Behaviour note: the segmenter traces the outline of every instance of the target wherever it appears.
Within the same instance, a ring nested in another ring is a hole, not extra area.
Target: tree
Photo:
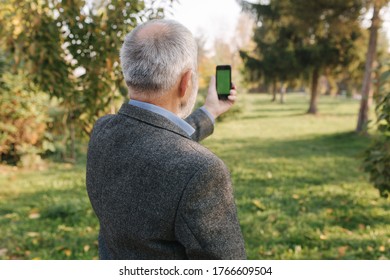
[[[345,0],[333,1],[323,0],[313,1],[291,0],[291,10],[295,19],[293,24],[298,35],[299,39],[296,45],[296,52],[301,65],[302,65],[311,72],[311,95],[308,113],[312,114],[316,114],[318,110],[317,106],[318,92],[318,79],[322,72],[328,68],[333,68],[339,65],[346,66],[355,59],[354,55],[356,46],[355,42],[360,37],[360,26],[358,20],[362,6],[362,2],[354,0]]]
[[[244,9],[250,11],[257,17],[258,25],[255,29],[253,38],[256,48],[252,51],[241,51],[240,54],[249,73],[249,79],[254,80],[262,77],[266,84],[272,84],[273,102],[276,98],[277,84],[281,83],[281,102],[283,102],[283,96],[286,86],[286,82],[296,79],[299,75],[299,66],[296,59],[292,42],[293,33],[290,26],[289,19],[281,16],[286,6],[287,1],[272,1],[269,5],[242,3]]]
[[[368,115],[369,111],[372,101],[372,91],[370,90],[371,86],[373,65],[375,58],[377,46],[378,30],[380,26],[381,22],[379,14],[382,7],[383,7],[390,1],[386,0],[372,0],[373,12],[373,16],[372,16],[369,39],[366,57],[365,70],[363,79],[363,83],[361,93],[361,100],[356,130],[358,132],[364,131],[368,120]]]
[[[347,65],[354,60],[354,55],[355,43],[360,34],[360,27],[358,19],[362,5],[362,1],[352,0],[336,0],[332,1],[326,0],[309,1],[303,0],[270,0],[268,4],[253,4],[242,0],[243,8],[248,7],[255,11],[258,16],[260,25],[268,21],[275,22],[277,26],[283,26],[288,32],[280,32],[284,28],[278,28],[274,29],[275,42],[282,40],[281,36],[285,36],[289,42],[292,55],[296,60],[302,72],[309,72],[311,79],[311,95],[308,113],[313,114],[317,113],[318,85],[318,79],[323,72],[330,68],[334,68],[340,65]],[[284,49],[279,46],[274,45],[280,51]],[[277,65],[281,65],[277,61]]]
[[[148,19],[164,17],[164,7],[170,4],[172,0],[161,1],[115,0],[106,1],[62,0],[33,0],[29,1],[7,0],[1,2],[0,17],[0,43],[3,47],[7,56],[11,58],[12,70],[15,74],[19,69],[25,73],[31,82],[52,97],[56,97],[65,109],[66,128],[69,130],[72,146],[71,158],[75,158],[74,145],[76,134],[89,134],[96,119],[102,115],[113,111],[116,102],[126,95],[126,91],[121,73],[118,53],[125,35],[139,23]]]

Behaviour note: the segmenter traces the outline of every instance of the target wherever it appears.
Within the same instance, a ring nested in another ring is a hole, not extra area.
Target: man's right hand
[[[237,98],[237,92],[235,87],[234,84],[231,90],[230,89],[230,94],[226,100],[222,100],[218,99],[218,95],[216,89],[216,81],[215,76],[212,76],[210,82],[204,106],[212,115],[216,118],[227,111],[232,107],[235,102]]]

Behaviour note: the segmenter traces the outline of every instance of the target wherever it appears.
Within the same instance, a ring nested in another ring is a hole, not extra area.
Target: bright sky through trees
[[[213,41],[217,38],[225,41],[229,41],[233,35],[238,21],[241,10],[241,8],[235,0],[180,0],[179,3],[175,3],[171,14],[167,13],[167,18],[175,19],[183,24],[192,31],[195,36],[201,36],[207,38],[207,43],[206,47],[211,47]]]
[[[179,0],[179,3],[175,3],[171,14],[167,13],[167,18],[175,19],[183,24],[193,32],[197,36],[201,35],[207,38],[207,47],[211,47],[215,38],[227,40],[228,42],[234,33],[241,9],[236,0]],[[381,14],[383,22],[383,27],[386,31],[389,42],[390,40],[390,8],[386,8]],[[370,21],[372,13],[367,16],[367,21]],[[369,26],[369,23],[363,26]]]

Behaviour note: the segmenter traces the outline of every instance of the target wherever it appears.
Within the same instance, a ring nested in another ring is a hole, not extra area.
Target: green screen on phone
[[[216,74],[217,75],[216,80],[217,78],[217,93],[220,94],[230,94],[231,85],[230,78],[230,70],[226,70],[222,69],[224,70],[218,70]]]

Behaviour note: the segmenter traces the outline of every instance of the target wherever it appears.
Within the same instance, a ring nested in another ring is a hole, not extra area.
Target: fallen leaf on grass
[[[89,245],[85,245],[83,249],[84,249],[84,252],[88,252],[90,250],[90,246]]]
[[[345,228],[341,228],[343,232],[348,234],[349,235],[353,235],[353,232]]]
[[[67,250],[64,250],[64,252],[67,257],[70,257],[72,253],[73,252],[69,249],[65,249]]]
[[[29,219],[36,219],[40,218],[40,214],[38,213],[33,213],[29,215]]]
[[[383,245],[379,247],[379,251],[381,252],[385,252],[385,245],[384,247]]]
[[[275,253],[274,252],[270,250],[268,251],[264,251],[260,250],[259,253],[260,254],[266,256],[271,256]]]
[[[342,246],[338,248],[338,257],[340,258],[344,256],[345,256],[345,254],[348,248],[348,246]]]
[[[299,200],[299,195],[295,194],[294,195],[293,193],[292,198],[297,200],[298,198]]]
[[[32,209],[29,214],[28,218],[31,219],[36,219],[40,218],[40,214],[38,210],[39,209]]]
[[[326,211],[327,214],[332,214],[333,213],[333,209],[331,208],[327,208]]]
[[[37,232],[28,232],[27,235],[29,237],[35,237],[39,236],[39,233]]]
[[[269,170],[267,173],[267,177],[268,179],[272,179],[273,176],[271,172]]]
[[[371,200],[370,203],[372,205],[377,205],[377,201],[373,200]]]
[[[20,216],[16,213],[7,213],[9,214],[5,214],[3,217],[7,219],[18,219],[19,217]]]
[[[87,232],[93,232],[93,228],[88,226],[85,228],[86,233]]]
[[[255,208],[257,208],[262,211],[264,211],[266,208],[262,203],[261,201],[257,199],[253,199],[252,202],[253,205],[257,207]]]
[[[74,230],[73,229],[72,227],[69,227],[65,225],[60,225],[56,228],[60,231],[70,232]]]
[[[320,237],[321,240],[326,240],[327,238],[327,236],[323,234],[321,234]]]

